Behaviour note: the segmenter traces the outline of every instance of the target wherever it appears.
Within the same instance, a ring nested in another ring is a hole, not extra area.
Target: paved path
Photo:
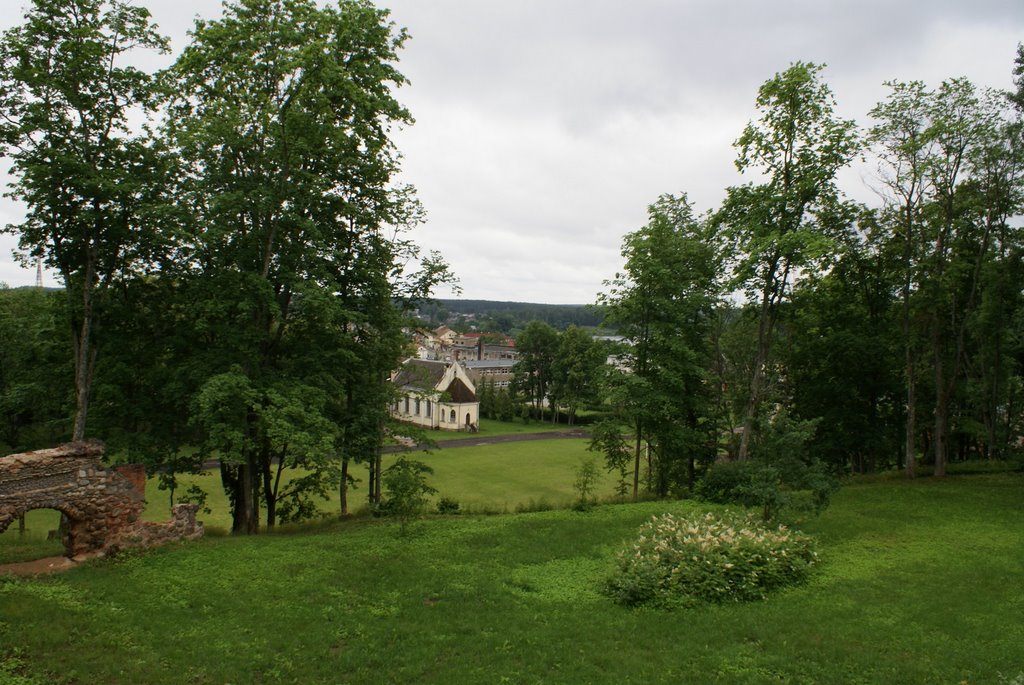
[[[470,436],[437,441],[437,447],[432,449],[444,449],[528,441],[589,438],[589,434],[581,429],[571,429],[569,430],[487,436]],[[385,452],[402,451],[401,447],[396,446],[392,448],[385,448]],[[418,445],[415,450],[429,449]]]

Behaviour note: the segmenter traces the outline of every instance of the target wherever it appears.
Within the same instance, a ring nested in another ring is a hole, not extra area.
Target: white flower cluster
[[[750,518],[708,512],[701,514],[656,516],[641,528],[638,540],[618,554],[616,574],[608,581],[608,592],[627,604],[684,602],[697,600],[738,601],[764,597],[768,590],[796,583],[804,579],[817,558],[808,537],[781,526],[770,528]]]

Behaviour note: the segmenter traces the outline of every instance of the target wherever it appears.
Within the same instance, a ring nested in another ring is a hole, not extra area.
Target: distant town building
[[[415,346],[415,356],[421,359],[451,362],[463,362],[480,360],[517,359],[518,355],[514,341],[511,337],[502,334],[473,332],[469,333],[458,333],[446,326],[442,326],[432,331],[420,329],[413,334]]]
[[[392,382],[399,390],[400,396],[391,408],[391,414],[397,419],[428,428],[453,431],[477,431],[479,423],[479,402],[477,398],[475,385],[459,362],[449,362],[410,358],[404,362],[402,366],[392,377]]]
[[[493,383],[494,389],[501,389],[508,388],[514,378],[513,367],[516,360],[508,359],[486,359],[463,362],[467,373],[477,388],[481,388],[488,383]]]

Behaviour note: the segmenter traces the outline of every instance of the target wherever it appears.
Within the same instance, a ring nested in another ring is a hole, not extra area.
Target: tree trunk
[[[639,478],[641,459],[641,441],[642,423],[638,418],[636,422],[635,446],[634,463],[633,486],[633,502],[638,501]]]
[[[265,446],[261,455],[264,491],[267,507],[266,518],[268,530],[276,526],[276,512],[281,479],[285,462],[283,450],[279,457],[276,470],[272,478],[272,469],[273,461],[269,453],[269,446]]]
[[[380,446],[378,446],[375,456],[374,485],[374,501],[379,504],[382,500],[382,450]]]
[[[250,489],[248,497],[249,516],[247,534],[257,534],[259,531],[259,519],[260,509],[259,502],[260,484],[257,472],[257,464],[254,462],[249,465],[248,471],[250,475],[249,481]]]
[[[909,339],[905,352],[906,372],[906,384],[907,398],[905,428],[905,475],[909,478],[914,478],[916,474],[916,454],[915,450],[916,436],[916,386],[914,357]]]
[[[767,289],[763,292],[758,325],[758,338],[756,354],[750,386],[750,393],[746,407],[739,451],[737,455],[737,461],[745,461],[749,455],[749,449],[755,420],[763,392],[764,370],[768,360],[768,354],[775,316],[771,302],[773,298]],[[774,266],[769,276],[770,282],[774,281],[776,272]],[[783,289],[786,281],[783,280]]]
[[[368,465],[368,490],[367,501],[371,506],[377,503],[374,498],[375,486],[375,476],[376,460],[375,456],[371,456]]]
[[[942,340],[936,323],[933,335],[933,350],[934,380],[936,391],[936,398],[934,412],[933,439],[934,453],[934,477],[942,477],[946,475],[946,465],[948,460],[947,449],[947,440],[949,395],[946,391],[946,387]]]
[[[348,457],[342,457],[341,476],[339,491],[340,512],[343,516],[348,514],[348,501],[347,497],[348,487],[348,477],[349,461]]]
[[[238,471],[237,477],[231,478],[228,484],[233,494],[233,513],[232,533],[237,534],[256,534],[259,530],[259,511],[257,499],[259,484],[254,455],[248,450],[245,455],[246,461],[237,467]],[[225,468],[231,468],[222,466],[222,479]]]
[[[948,403],[944,399],[936,404],[935,415],[934,438],[935,458],[934,477],[944,477],[946,474],[946,467],[948,462],[947,447],[948,411]]]
[[[912,242],[912,227],[913,205],[909,200],[905,210],[905,239],[903,260],[904,276],[901,291],[901,330],[904,340],[905,379],[907,398],[905,428],[905,475],[909,478],[916,477],[916,453],[915,449],[916,435],[916,362],[911,327],[910,295],[912,282],[911,265],[913,255]]]
[[[72,441],[80,441],[86,437],[86,426],[93,368],[96,353],[92,345],[93,301],[92,281],[93,275],[92,261],[88,259],[84,276],[82,298],[82,318],[79,330],[75,332],[75,377],[76,405]]]

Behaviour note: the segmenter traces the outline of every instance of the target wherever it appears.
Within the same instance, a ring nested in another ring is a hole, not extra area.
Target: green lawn
[[[583,514],[564,510],[520,515],[438,518],[417,523],[411,536],[402,539],[394,522],[365,519],[252,538],[214,538],[86,565],[65,574],[30,580],[0,580],[0,683],[650,683],[956,683],[1010,685],[1024,678],[1024,476],[1018,473],[870,482],[844,487],[826,513],[805,528],[818,539],[822,564],[809,583],[757,603],[714,606],[679,612],[623,609],[596,591],[614,552],[650,515],[699,506],[688,502],[608,506]]]
[[[24,532],[20,531],[18,522],[12,523],[4,534],[0,535],[0,563],[35,559],[64,554],[64,549],[59,540],[47,540],[49,531],[56,530],[59,522],[59,513],[53,510],[33,510],[26,514]],[[0,685],[4,685],[1,679]]]
[[[592,458],[600,462],[600,457],[586,449],[587,441],[579,439],[563,439],[505,443],[482,446],[441,449],[431,453],[413,456],[434,468],[434,474],[429,483],[438,490],[438,495],[452,498],[471,510],[508,511],[542,501],[557,507],[567,507],[575,497],[573,486],[576,470],[582,460]],[[614,479],[602,470],[597,493],[599,497],[612,497],[614,488]],[[389,461],[397,457],[390,455]]]

